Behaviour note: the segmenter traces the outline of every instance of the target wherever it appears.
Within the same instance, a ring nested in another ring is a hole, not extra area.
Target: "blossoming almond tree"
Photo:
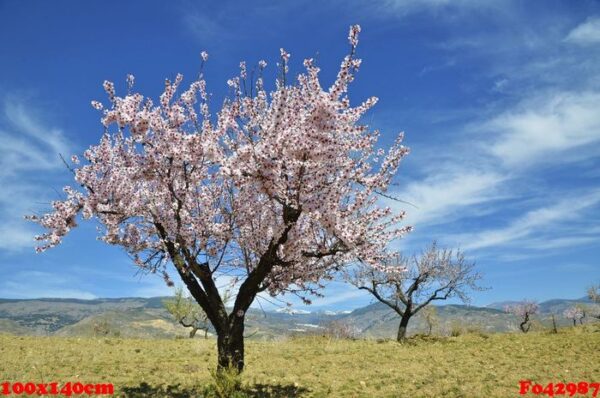
[[[585,317],[585,313],[583,308],[579,306],[573,306],[568,308],[563,311],[563,316],[568,319],[571,319],[573,323],[573,326],[576,326],[577,322],[583,323],[583,318]]]
[[[401,145],[402,134],[387,152],[374,148],[379,134],[358,121],[378,100],[373,97],[352,108],[346,93],[362,61],[354,56],[361,27],[355,25],[349,30],[350,54],[343,60],[335,82],[326,90],[319,84],[319,69],[311,58],[304,61],[306,71],[291,85],[288,76],[289,54],[281,49],[280,76],[270,94],[264,87],[262,73],[267,64],[260,60],[256,76],[247,72],[245,63],[240,63],[240,75],[228,81],[232,93],[215,116],[209,112],[209,99],[203,74],[177,97],[183,78],[179,74],[173,82],[167,80],[158,104],[133,91],[133,76],[128,77],[129,94],[119,98],[111,81],[103,84],[109,100],[108,107],[95,101],[91,104],[101,112],[105,132],[99,143],[84,152],[85,163],[73,155],[71,168],[79,188],[65,187],[66,200],[52,202],[52,213],[28,217],[48,230],[37,238],[40,252],[60,244],[65,235],[77,225],[77,218],[96,219],[103,227],[102,241],[123,247],[143,270],[162,273],[167,283],[172,284],[166,266],[171,263],[194,299],[198,302],[217,332],[218,367],[234,367],[241,371],[244,365],[244,318],[257,293],[316,293],[321,279],[356,257],[376,268],[385,260],[387,243],[411,230],[397,225],[405,215],[377,205],[377,196],[385,191],[408,149]],[[232,308],[226,308],[216,281],[224,275],[238,282]],[[202,53],[203,64],[209,55]]]
[[[439,248],[434,241],[420,256],[407,257],[399,255],[387,257],[384,267],[373,267],[366,263],[362,263],[354,269],[349,269],[346,275],[348,281],[360,289],[368,291],[379,301],[392,309],[400,316],[400,320],[397,336],[398,341],[404,340],[410,319],[433,302],[456,297],[465,302],[469,302],[468,290],[483,290],[477,283],[481,278],[480,274],[474,270],[474,263],[468,262],[462,252]]]
[[[523,333],[527,333],[531,326],[530,320],[533,315],[537,314],[539,307],[537,303],[532,301],[522,301],[522,302],[512,305],[505,306],[505,312],[512,314],[519,318],[520,320],[519,328]]]
[[[588,298],[592,301],[592,304],[588,306],[588,312],[591,317],[595,318],[600,319],[600,284],[595,284],[597,285],[590,286],[587,291]]]

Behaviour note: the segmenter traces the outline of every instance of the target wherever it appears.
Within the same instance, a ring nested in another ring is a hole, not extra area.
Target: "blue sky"
[[[97,112],[90,105],[91,99],[105,100],[101,82],[112,79],[123,93],[126,73],[135,74],[137,91],[156,97],[162,92],[163,81],[181,71],[189,80],[197,74],[202,49],[211,55],[205,70],[210,91],[219,99],[226,91],[226,80],[236,74],[240,59],[252,64],[264,58],[274,66],[282,46],[292,54],[292,72],[300,70],[302,58],[317,57],[325,84],[330,84],[347,49],[347,26],[358,22],[363,27],[358,53],[364,63],[349,93],[355,103],[375,94],[381,99],[366,121],[383,132],[381,146],[388,146],[399,131],[406,131],[405,143],[413,149],[400,168],[393,193],[417,206],[391,204],[407,210],[415,231],[397,245],[410,253],[435,238],[443,245],[462,248],[485,276],[484,284],[493,289],[473,294],[475,305],[514,299],[574,298],[583,296],[587,286],[600,280],[600,2],[587,1],[388,0],[376,2],[347,1],[229,2],[144,1],[58,2],[0,1],[0,268],[0,298],[158,296],[171,293],[159,276],[139,276],[126,254],[96,240],[95,224],[83,224],[59,247],[40,255],[34,254],[32,236],[40,231],[22,220],[22,215],[43,209],[71,179],[57,155],[79,153],[98,141],[102,131]],[[311,309],[350,309],[369,303],[370,296],[334,281]],[[275,78],[276,70],[270,66],[265,76]]]

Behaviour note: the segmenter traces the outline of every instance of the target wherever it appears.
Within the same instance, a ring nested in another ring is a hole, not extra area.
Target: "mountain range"
[[[187,336],[188,331],[176,323],[163,306],[163,301],[169,297],[138,298],[134,297],[86,300],[50,298],[46,299],[0,299],[0,332],[18,335],[39,335],[80,336],[107,335],[140,338],[170,338]],[[264,311],[253,309],[247,312],[246,334],[252,339],[275,339],[297,334],[326,333],[335,324],[350,325],[359,337],[376,338],[390,338],[394,336],[400,319],[391,309],[380,303],[376,303],[350,311],[320,311],[312,312],[290,308],[284,308],[274,311]],[[451,304],[436,306],[438,322],[434,327],[433,333],[448,334],[454,329],[458,328],[488,332],[504,332],[517,330],[517,318],[503,311],[504,306],[512,302],[501,302],[482,307]],[[549,327],[551,314],[555,314],[559,325],[569,325],[573,322],[562,317],[562,312],[567,308],[576,304],[591,305],[587,298],[573,300],[555,299],[539,303],[539,312],[534,321],[537,327]],[[428,329],[423,315],[416,315],[409,325],[409,334],[422,333]]]

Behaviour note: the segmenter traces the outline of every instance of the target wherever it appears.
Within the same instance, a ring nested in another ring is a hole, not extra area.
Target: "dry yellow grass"
[[[280,397],[296,396],[301,397],[518,397],[518,380],[529,379],[539,383],[560,382],[600,382],[600,327],[596,325],[563,330],[557,335],[544,333],[481,335],[467,335],[436,340],[416,339],[408,343],[336,340],[319,337],[305,338],[274,342],[247,342],[247,369],[243,376],[247,396]],[[215,340],[154,340],[39,337],[17,337],[3,334],[0,338],[0,382],[7,381],[114,383],[117,396],[167,396],[176,397],[201,396],[205,385],[211,382],[210,370],[216,363]]]

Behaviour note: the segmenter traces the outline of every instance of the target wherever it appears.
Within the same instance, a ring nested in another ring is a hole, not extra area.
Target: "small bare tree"
[[[163,301],[163,304],[166,309],[182,327],[190,328],[189,337],[194,338],[198,330],[203,330],[205,339],[207,338],[209,323],[208,317],[198,304],[190,297],[184,295],[183,289],[180,287],[176,289],[174,298]]]
[[[600,305],[600,284],[598,284],[589,287],[587,293],[590,300],[595,303],[599,303]]]
[[[510,305],[505,307],[505,311],[518,317],[520,320],[519,328],[523,333],[527,333],[531,326],[530,320],[533,315],[537,314],[539,308],[537,303],[533,301],[526,301],[526,300],[516,304]]]
[[[474,271],[474,263],[467,262],[463,253],[458,250],[440,249],[434,241],[422,254],[409,257],[405,257],[399,254],[378,268],[366,266],[360,264],[347,275],[349,282],[361,289],[368,291],[378,300],[393,309],[401,317],[396,340],[401,341],[405,339],[407,327],[410,319],[421,310],[434,301],[457,297],[465,303],[469,303],[468,290],[483,290],[477,283],[481,278],[480,274]]]
[[[552,326],[551,333],[556,334],[558,333],[558,330],[556,321],[556,317],[554,313],[551,314]]]

